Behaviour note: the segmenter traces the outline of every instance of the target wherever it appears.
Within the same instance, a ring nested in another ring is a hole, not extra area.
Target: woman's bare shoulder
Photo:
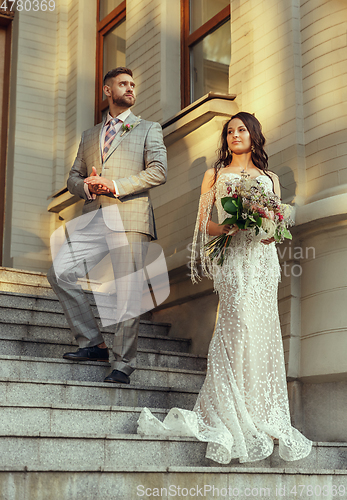
[[[215,174],[215,169],[213,168],[211,168],[205,171],[204,179],[205,178],[211,179],[213,178]]]

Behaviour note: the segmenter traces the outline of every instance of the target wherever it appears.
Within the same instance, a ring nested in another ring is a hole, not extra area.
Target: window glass
[[[228,84],[229,68],[231,57],[231,29],[229,20],[214,32],[207,36],[200,42],[194,45],[190,50],[191,86],[191,103],[209,92],[228,93]]]
[[[119,24],[111,31],[106,34],[103,39],[103,76],[110,70],[119,66],[126,66],[126,57],[125,53],[126,47],[126,20],[125,20]],[[105,95],[103,95],[103,99],[105,99]]]
[[[105,17],[123,2],[123,0],[100,0],[100,6],[99,19],[100,21]]]
[[[224,8],[230,4],[230,0],[190,0],[190,33],[194,32],[197,29],[217,14]]]

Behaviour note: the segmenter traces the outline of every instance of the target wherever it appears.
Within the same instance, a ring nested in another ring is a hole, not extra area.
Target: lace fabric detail
[[[139,419],[138,434],[169,436],[193,436],[201,441],[208,442],[206,457],[225,465],[237,457],[241,463],[262,460],[273,452],[273,437],[279,439],[279,453],[282,459],[289,461],[301,459],[310,454],[312,443],[291,425],[287,389],[282,339],[279,320],[277,301],[278,282],[280,278],[280,269],[275,244],[264,245],[260,241],[265,235],[257,235],[251,230],[238,232],[232,239],[229,253],[222,267],[215,265],[213,269],[206,264],[207,269],[214,280],[214,287],[219,295],[219,311],[215,332],[209,346],[207,374],[193,411],[172,408],[163,423],[155,418],[148,409],[144,409]],[[218,178],[213,195],[220,223],[227,217],[219,200],[227,193],[226,179],[229,186],[238,179],[234,174],[223,174]],[[211,198],[206,202],[201,200],[197,223],[210,215]],[[271,179],[261,175],[259,179],[267,189],[272,189]]]
[[[200,258],[201,268],[204,275],[213,280],[213,267],[210,260],[207,256],[205,250],[205,246],[210,239],[208,232],[208,223],[211,219],[213,206],[215,202],[216,187],[214,186],[208,192],[201,195],[199,201],[198,213],[194,231],[191,253],[191,278],[193,283],[197,283],[201,279],[198,268],[198,255]]]

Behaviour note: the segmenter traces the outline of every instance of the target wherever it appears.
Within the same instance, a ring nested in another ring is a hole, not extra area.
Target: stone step
[[[6,292],[22,294],[31,294],[56,299],[56,296],[47,279],[46,273],[36,272],[31,271],[0,267],[0,290]],[[90,285],[86,279],[82,279],[77,281],[86,292],[91,291]]]
[[[45,273],[35,272],[9,268],[0,267],[0,291],[13,292],[20,294],[32,294],[50,298],[57,298],[48,281]]]
[[[236,500],[240,498],[263,498],[272,500],[278,498],[289,500],[300,498],[315,500],[336,499],[346,500],[347,496],[342,492],[347,491],[347,472],[342,470],[316,469],[307,469],[300,467],[296,469],[280,468],[265,469],[258,467],[226,467],[210,466],[206,467],[154,466],[144,465],[137,467],[128,466],[119,468],[116,459],[110,467],[106,466],[92,472],[60,472],[56,473],[49,471],[37,473],[32,467],[0,473],[0,498],[7,500],[57,499],[62,500],[94,500],[98,499],[117,500],[151,499],[158,498],[165,500],[176,498],[191,500],[197,498],[204,498],[208,500]],[[49,494],[54,491],[54,497]]]
[[[17,283],[21,284],[46,285],[50,286],[46,277],[46,273],[35,271],[30,271],[12,268],[9,268],[0,266],[0,284],[5,283],[11,283],[15,284]]]
[[[60,304],[57,298],[47,298],[35,295],[28,295],[5,292],[0,292],[0,321],[4,324],[27,324],[65,328],[68,328],[68,324]],[[142,324],[151,327],[152,333],[163,335],[168,335],[171,325],[167,323],[152,322],[152,321],[141,316]],[[96,319],[100,321],[100,317],[92,295],[87,294],[91,304]],[[103,328],[104,331],[111,332],[115,331],[111,327]]]
[[[106,468],[110,470],[118,471],[131,466],[132,469],[143,468],[146,463],[153,467],[167,466],[192,467],[216,465],[213,461],[205,458],[206,444],[193,438],[181,437],[162,438],[158,437],[142,437],[132,434],[109,435],[101,431],[89,436],[81,436],[67,437],[63,434],[38,432],[34,433],[24,432],[19,436],[0,436],[0,470],[24,470],[25,466],[30,471],[94,471]],[[278,467],[295,470],[299,467],[307,469],[345,469],[347,465],[346,457],[347,449],[347,443],[314,443],[311,454],[304,459],[290,462],[285,462],[279,457],[277,444],[272,455],[265,460],[247,463],[247,468],[256,467],[265,470]],[[237,468],[246,466],[236,459],[227,464]]]
[[[100,434],[100,432],[107,435],[126,434],[136,434],[137,428],[137,421],[143,408],[138,407],[128,407],[91,405],[82,407],[78,405],[64,405],[60,404],[27,406],[22,404],[14,405],[7,405],[0,402],[0,436],[12,436],[37,435],[41,433],[72,438],[81,438]],[[155,408],[152,413],[162,421],[165,417],[168,410]]]
[[[91,381],[96,382],[103,381],[105,377],[110,371],[110,367],[109,363],[101,362],[75,362],[61,359],[47,358],[38,358],[26,356],[6,356],[2,355],[0,358],[0,377],[11,379],[28,379],[45,381],[50,380],[68,380]],[[150,367],[138,367],[131,376],[131,384],[135,386],[138,385],[144,385],[150,387],[175,387],[176,389],[199,390],[203,383],[205,376],[205,372],[187,370],[172,368]]]
[[[27,324],[9,324],[0,322],[0,339],[5,340],[31,341],[41,343],[45,343],[62,344],[72,346],[77,346],[73,338],[69,328],[61,328]],[[189,352],[190,339],[180,339],[151,333],[155,330],[155,325],[141,320],[138,341],[138,348],[149,349],[186,353]],[[111,348],[114,338],[114,334],[101,329],[104,338],[107,345]]]
[[[56,298],[50,299],[34,296],[0,292],[0,339],[22,340],[35,340],[40,343],[53,343],[69,345],[76,345],[73,339],[60,305]],[[141,318],[139,333],[139,348],[150,349],[161,351],[189,352],[191,341],[187,339],[180,339],[167,336],[171,325],[167,323],[154,322]],[[111,347],[113,340],[113,327],[101,328],[106,344]],[[96,307],[93,307],[97,318],[98,316]],[[0,351],[5,354],[11,351]]]
[[[193,354],[183,353],[158,349],[162,343],[159,341],[156,349],[148,349],[138,348],[137,355],[137,367],[143,367],[148,366],[153,367],[157,366],[162,367],[183,369],[197,371],[205,371],[207,362],[206,357]],[[29,339],[16,340],[8,339],[1,339],[1,332],[0,335],[0,355],[15,356],[24,356],[62,359],[64,353],[69,352],[74,352],[79,347],[72,343],[60,344],[44,340],[40,342],[35,340]],[[109,349],[113,343],[109,342],[111,338],[106,338]],[[139,345],[143,343],[140,338]]]
[[[32,297],[36,297],[54,300],[58,302],[57,296],[50,286],[45,273],[36,272],[0,267],[0,294],[5,293],[21,295],[31,295]],[[77,282],[85,291],[91,303],[95,304],[94,296],[89,283],[87,279],[81,279]],[[152,316],[151,311],[149,311],[140,316],[144,319],[151,320]]]
[[[6,406],[54,406],[58,404],[83,408],[87,406],[106,406],[164,408],[178,407],[191,410],[196,402],[198,390],[179,389],[166,387],[149,387],[141,384],[137,385],[112,384],[100,382],[68,381],[49,381],[26,379],[0,378],[0,401]]]

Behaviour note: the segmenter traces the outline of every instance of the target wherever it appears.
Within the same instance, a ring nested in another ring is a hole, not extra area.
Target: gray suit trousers
[[[114,276],[117,286],[116,297],[117,309],[121,315],[129,297],[136,297],[141,301],[140,295],[134,289],[134,283],[127,278],[143,268],[149,242],[151,238],[148,234],[132,232],[125,232],[129,245],[119,247],[120,234],[111,230],[105,225],[102,215],[102,210],[98,210],[96,215],[86,227],[74,231],[64,243],[55,259],[53,265],[47,273],[47,277],[62,306],[70,328],[78,343],[79,347],[90,347],[101,344],[104,340],[86,294],[77,282],[78,278],[83,278],[88,273],[109,254],[111,259]],[[118,321],[115,325],[115,333],[112,351],[114,356],[111,369],[116,369],[130,375],[136,367],[136,359],[139,324],[139,316],[129,318],[129,314],[123,313],[124,321]]]

